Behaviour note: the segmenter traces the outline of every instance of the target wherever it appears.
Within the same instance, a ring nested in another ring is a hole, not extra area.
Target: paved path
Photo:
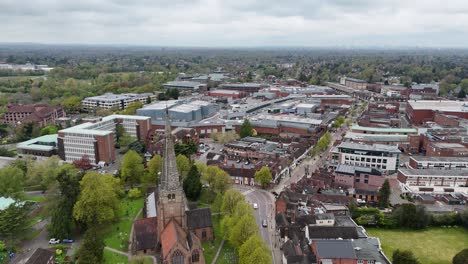
[[[132,250],[131,251],[132,245],[132,240],[133,242],[132,238],[133,238],[134,227],[133,223],[132,223],[129,239],[128,248],[128,252],[130,252],[129,257],[130,258]],[[133,220],[134,223],[138,218],[138,217],[142,211],[144,209],[142,208],[141,208],[136,215]]]
[[[224,244],[225,240],[222,240],[219,246],[215,256],[212,261],[211,264],[216,264],[218,258]]]
[[[107,246],[105,246],[105,249],[113,252],[119,254],[126,256],[130,258],[130,257],[129,253],[128,253],[118,250],[115,249]]]

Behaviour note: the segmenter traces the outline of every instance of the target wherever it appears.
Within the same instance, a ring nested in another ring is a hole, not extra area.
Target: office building
[[[341,142],[332,153],[332,159],[337,164],[345,164],[363,167],[375,168],[384,171],[395,172],[399,165],[399,156],[401,152],[396,146],[379,144],[369,145],[350,142]]]
[[[64,109],[60,106],[50,106],[42,104],[30,105],[22,105],[8,104],[7,108],[3,118],[3,122],[6,123],[17,125],[28,122],[32,122],[36,123],[40,126],[44,126],[52,124],[55,124],[56,119],[61,118],[66,116]]]
[[[468,192],[468,170],[458,170],[452,169],[448,170],[438,169],[422,169],[400,168],[397,177],[399,181],[406,189],[416,193],[445,193]]]
[[[468,102],[464,101],[435,100],[422,100],[418,101],[414,100],[410,100],[407,104],[406,110],[407,110],[406,114],[408,118],[413,124],[420,125],[426,122],[430,122],[434,121],[435,113],[438,112],[448,115],[456,116],[461,118],[468,119]]]
[[[68,162],[79,160],[85,156],[89,158],[92,164],[107,163],[112,163],[115,159],[115,132],[117,124],[121,124],[126,132],[138,140],[146,140],[147,134],[151,127],[150,117],[123,115],[113,115],[102,118],[99,122],[94,123],[85,123],[58,131],[58,153],[61,158]]]
[[[411,156],[408,163],[409,168],[416,169],[447,169],[451,170],[462,169],[468,169],[468,158],[464,157],[448,157],[426,156]]]
[[[106,93],[103,95],[95,96],[86,98],[81,101],[81,106],[84,111],[93,111],[99,108],[105,109],[120,110],[126,109],[129,104],[133,102],[140,102],[146,104],[156,100],[156,95],[151,93],[137,94],[133,93],[121,94]]]

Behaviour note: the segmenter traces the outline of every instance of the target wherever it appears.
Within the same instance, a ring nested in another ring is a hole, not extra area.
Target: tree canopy
[[[392,257],[392,263],[395,264],[421,264],[418,259],[414,256],[413,252],[409,250],[400,250],[398,249],[394,251]]]
[[[253,128],[249,120],[248,119],[244,119],[243,123],[240,128],[240,136],[241,138],[248,137],[253,135]]]
[[[121,175],[122,181],[129,184],[132,188],[135,184],[139,183],[144,172],[143,158],[137,153],[133,150],[129,150],[122,159],[121,171]]]
[[[390,185],[388,179],[385,179],[384,183],[382,185],[379,190],[378,195],[378,205],[381,207],[387,207],[389,204],[389,200],[391,192]]]
[[[272,179],[272,175],[270,170],[267,166],[263,167],[258,171],[255,174],[255,182],[260,183],[262,187],[263,188],[265,189],[270,183]]]

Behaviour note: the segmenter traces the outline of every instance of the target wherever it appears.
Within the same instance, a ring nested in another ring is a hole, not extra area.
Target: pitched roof
[[[136,250],[142,250],[154,248],[156,247],[157,229],[157,217],[151,217],[149,218],[139,219],[134,222],[134,232],[136,243]]]
[[[181,228],[179,224],[172,219],[167,225],[162,232],[161,235],[162,255],[165,259],[170,252],[173,247],[177,244],[179,244],[186,248],[188,245],[188,241],[186,232]]]
[[[317,253],[317,257],[322,258],[320,259],[327,258],[352,259],[356,259],[356,255],[353,246],[352,242],[349,240],[315,240],[314,242],[316,247]]]
[[[309,232],[309,238],[314,239],[336,239],[340,238],[345,239],[356,239],[359,237],[358,234],[356,227],[348,226],[310,226],[309,228],[308,226]]]
[[[54,252],[42,248],[38,248],[28,260],[26,263],[27,264],[47,264],[50,259],[54,257]]]
[[[197,209],[194,209],[186,212],[187,218],[187,224],[190,230],[191,229],[195,229],[208,227],[212,227],[213,225],[211,216],[211,212],[210,208],[201,208]]]

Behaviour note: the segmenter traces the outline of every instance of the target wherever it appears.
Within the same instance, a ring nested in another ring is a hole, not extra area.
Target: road
[[[282,263],[282,253],[279,247],[279,237],[276,231],[275,215],[274,200],[274,196],[269,192],[264,190],[243,186],[234,186],[246,196],[247,201],[252,204],[254,203],[258,204],[258,209],[255,210],[256,221],[259,228],[260,234],[270,248],[272,253],[273,264],[274,263],[278,264]],[[267,227],[262,227],[262,221],[267,219]]]

